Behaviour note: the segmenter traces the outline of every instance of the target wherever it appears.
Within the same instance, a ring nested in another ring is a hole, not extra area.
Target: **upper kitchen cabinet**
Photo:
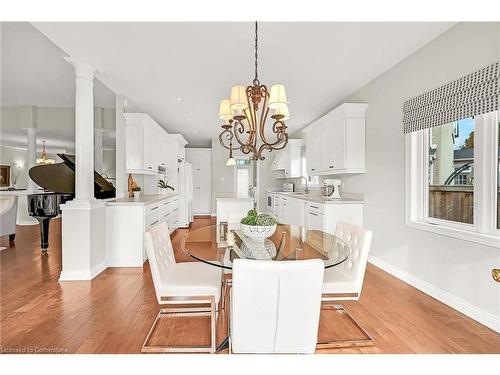
[[[125,154],[126,158],[125,163],[125,168],[127,173],[143,174],[157,174],[159,165],[161,164],[160,159],[162,146],[161,144],[161,135],[167,134],[150,116],[144,113],[125,113]]]
[[[271,165],[271,170],[273,170],[276,178],[296,178],[301,176],[301,153],[302,139],[289,139],[287,146],[283,150],[277,151],[274,159]]]
[[[185,146],[188,142],[179,134],[169,134],[157,123],[148,115],[144,113],[125,113],[125,164],[126,173],[141,174],[157,174],[159,169],[167,170],[170,177],[177,173],[178,162],[185,160]]]
[[[338,107],[303,130],[306,134],[306,148],[307,166],[308,174],[313,175],[348,174],[351,173],[365,173],[365,114],[368,104],[360,103],[345,103]]]

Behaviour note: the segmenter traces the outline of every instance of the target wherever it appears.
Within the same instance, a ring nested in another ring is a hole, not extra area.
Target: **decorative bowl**
[[[250,238],[259,239],[264,239],[269,237],[273,235],[276,229],[276,224],[275,224],[271,226],[254,226],[245,224],[241,224],[241,227],[243,234]]]

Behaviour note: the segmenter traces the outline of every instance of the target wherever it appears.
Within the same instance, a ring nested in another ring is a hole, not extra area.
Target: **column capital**
[[[65,57],[65,59],[68,63],[72,64],[75,71],[75,75],[77,79],[83,79],[91,81],[93,81],[95,73],[98,72],[96,68],[80,59],[75,58],[71,57]]]

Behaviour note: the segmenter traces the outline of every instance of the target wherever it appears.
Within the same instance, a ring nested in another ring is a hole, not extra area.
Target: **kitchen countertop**
[[[360,203],[364,203],[364,200],[361,198],[356,198],[346,197],[338,199],[326,199],[320,195],[310,194],[312,193],[306,194],[300,194],[289,192],[275,192],[273,193],[294,198],[322,204],[345,204]]]
[[[138,199],[134,198],[120,198],[111,200],[106,202],[106,205],[111,206],[120,206],[124,205],[139,206],[143,206],[153,204],[163,200],[179,196],[177,193],[166,193],[168,194],[145,195],[141,194],[141,195]]]
[[[248,196],[240,196],[236,193],[220,193],[216,196],[216,200],[221,201],[243,200],[247,200],[252,201],[254,200],[250,197]]]

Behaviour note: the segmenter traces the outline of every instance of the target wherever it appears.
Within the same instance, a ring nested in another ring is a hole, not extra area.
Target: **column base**
[[[62,270],[59,281],[63,281],[90,280],[106,269],[105,248],[105,204],[101,201],[78,201],[72,200],[61,206],[62,210]]]

